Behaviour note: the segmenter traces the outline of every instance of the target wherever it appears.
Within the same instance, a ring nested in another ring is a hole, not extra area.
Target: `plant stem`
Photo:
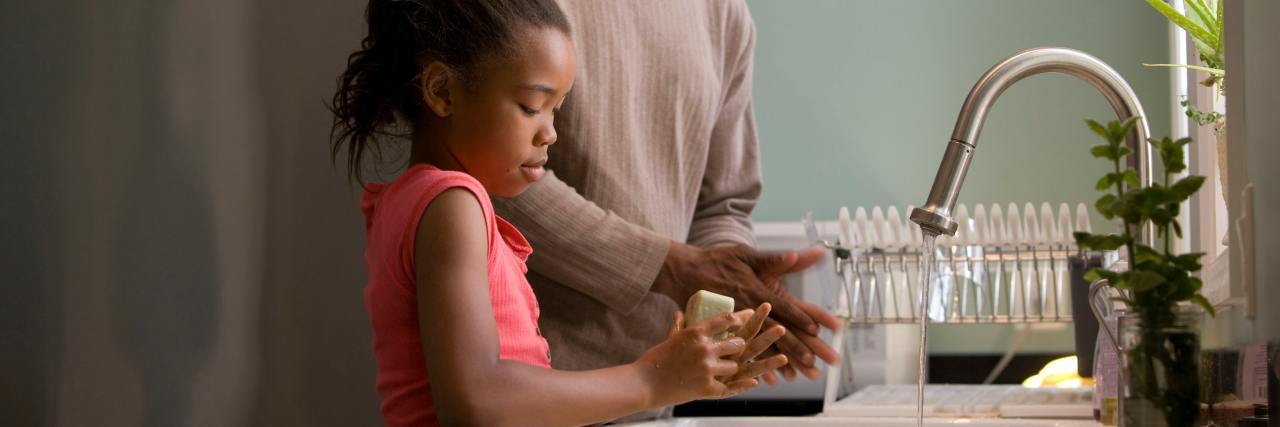
[[[1164,253],[1166,257],[1171,256],[1171,243],[1172,237],[1169,232],[1170,226],[1171,225],[1167,224],[1163,226],[1158,235],[1163,235],[1164,239]],[[1164,184],[1166,188],[1169,188],[1171,176],[1167,163],[1164,169]],[[1170,218],[1170,221],[1176,221],[1176,218]]]
[[[1123,229],[1123,235],[1126,242],[1125,246],[1127,250],[1129,262],[1131,263],[1130,267],[1131,271],[1136,263],[1133,238],[1130,229],[1131,225],[1127,218],[1122,217]],[[1124,180],[1122,179],[1116,184],[1117,194],[1118,196],[1117,201],[1124,201]],[[1117,175],[1115,176],[1121,176],[1121,159],[1117,158],[1113,161],[1114,171]]]

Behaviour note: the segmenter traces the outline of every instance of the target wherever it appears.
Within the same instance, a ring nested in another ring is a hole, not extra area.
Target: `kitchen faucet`
[[[1147,141],[1149,133],[1144,112],[1134,92],[1115,70],[1097,58],[1076,50],[1057,47],[1041,47],[1022,51],[998,63],[988,70],[971,89],[961,109],[951,137],[925,203],[910,213],[910,220],[918,224],[926,233],[954,235],[958,225],[953,219],[953,211],[987,114],[1003,91],[1025,77],[1048,72],[1055,72],[1074,76],[1086,81],[1102,93],[1112,106],[1119,118],[1143,117],[1127,137],[1127,144],[1138,153],[1137,159],[1131,159],[1130,168],[1135,160],[1141,185],[1146,188],[1151,182],[1151,156]],[[1151,233],[1145,233],[1148,239],[1152,238]]]

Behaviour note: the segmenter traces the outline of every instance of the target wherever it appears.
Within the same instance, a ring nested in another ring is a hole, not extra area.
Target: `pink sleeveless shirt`
[[[489,294],[497,326],[501,359],[518,361],[540,367],[550,367],[548,344],[537,329],[539,310],[535,297],[525,277],[527,270],[525,261],[531,252],[529,244],[513,226],[494,214],[489,197],[481,184],[468,174],[441,170],[431,165],[419,164],[412,167],[390,184],[369,183],[360,203],[365,216],[367,244],[365,258],[369,279],[365,289],[365,301],[374,333],[373,345],[377,364],[376,388],[382,398],[381,411],[388,426],[439,426],[434,408],[426,363],[422,350],[418,324],[414,253],[414,243],[419,220],[430,201],[449,188],[463,188],[474,194],[481,205],[487,229]]]

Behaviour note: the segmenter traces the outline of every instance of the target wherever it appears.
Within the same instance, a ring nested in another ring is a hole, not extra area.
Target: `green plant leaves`
[[[1115,211],[1116,209],[1115,205],[1118,199],[1115,194],[1106,194],[1098,199],[1095,203],[1095,207],[1106,219],[1114,219],[1117,215]]]
[[[1140,186],[1137,173],[1131,169],[1118,173],[1109,173],[1103,176],[1095,185],[1095,189],[1099,191],[1108,191],[1112,187],[1118,183],[1122,183],[1126,184],[1131,188],[1135,188]]]
[[[1113,143],[1122,143],[1125,137],[1133,128],[1141,118],[1140,116],[1133,116],[1118,124],[1113,121],[1108,123],[1108,130],[1112,132],[1112,136],[1114,140]]]
[[[1184,158],[1184,146],[1192,142],[1190,138],[1182,138],[1174,141],[1167,136],[1159,140],[1152,138],[1148,140],[1152,147],[1151,148],[1157,152],[1167,174],[1175,174],[1180,173],[1186,170],[1186,166]]]
[[[1130,187],[1135,188],[1141,186],[1137,172],[1131,169],[1127,169],[1122,174],[1122,178],[1123,182],[1129,185]]]
[[[1093,146],[1090,151],[1094,158],[1102,158],[1111,160],[1115,159],[1114,151],[1110,145],[1103,144]]]
[[[1206,25],[1214,25],[1215,29],[1211,30],[1193,21],[1167,4],[1162,0],[1147,0],[1148,4],[1188,33],[1196,44],[1202,55],[1208,57],[1207,59],[1221,58],[1220,48],[1221,44],[1221,25],[1219,21],[1205,22]],[[1207,61],[1211,67],[1219,68],[1221,64],[1220,60]],[[1196,0],[1188,0],[1188,5]]]
[[[1120,273],[1113,272],[1102,268],[1093,268],[1084,275],[1085,281],[1094,282],[1101,279],[1105,279],[1113,283],[1120,280]]]
[[[1155,263],[1156,265],[1163,264],[1165,261],[1164,257],[1153,249],[1144,245],[1137,245],[1135,248],[1134,263],[1141,266],[1146,266]]]
[[[1182,204],[1204,185],[1205,178],[1198,176],[1187,176],[1172,182],[1173,175],[1186,171],[1184,148],[1192,142],[1190,138],[1173,139],[1166,137],[1146,141],[1165,167],[1164,180],[1143,187],[1136,170],[1123,167],[1124,159],[1131,151],[1125,144],[1126,137],[1142,118],[1132,117],[1124,121],[1111,121],[1104,124],[1091,120],[1085,120],[1091,130],[1107,142],[1092,146],[1089,151],[1094,157],[1107,160],[1114,169],[1097,180],[1094,185],[1097,190],[1105,192],[1095,203],[1095,208],[1107,219],[1123,220],[1122,234],[1097,234],[1077,232],[1072,235],[1081,249],[1106,251],[1127,248],[1131,263],[1129,271],[1120,273],[1099,269],[1090,270],[1084,277],[1091,281],[1106,279],[1109,285],[1128,292],[1123,297],[1128,304],[1140,312],[1154,313],[1170,311],[1174,305],[1184,301],[1192,301],[1203,306],[1212,314],[1212,308],[1200,293],[1203,282],[1191,274],[1203,268],[1199,260],[1203,253],[1171,254],[1168,242],[1171,233],[1182,236],[1182,229],[1177,220]],[[1148,224],[1155,227],[1157,235],[1165,239],[1162,251],[1135,241],[1133,231],[1142,229]]]
[[[1198,271],[1203,267],[1198,260],[1205,254],[1202,252],[1195,252],[1193,253],[1184,254],[1172,257],[1171,260],[1172,264],[1186,271]]]
[[[1217,17],[1210,13],[1207,6],[1200,0],[1189,0],[1183,3],[1196,14],[1201,24],[1212,33],[1214,28],[1217,27]]]
[[[1114,147],[1123,147],[1123,143],[1127,134],[1131,131],[1138,121],[1142,119],[1141,116],[1133,116],[1122,122],[1111,121],[1104,125],[1088,118],[1086,122],[1092,131],[1108,141],[1106,146],[1113,147],[1111,152],[1107,155],[1113,160],[1128,153],[1122,153]],[[1095,157],[1100,157],[1099,153],[1095,152]]]
[[[1121,284],[1126,290],[1130,290],[1136,293],[1141,293],[1149,290],[1167,281],[1164,277],[1154,272],[1141,270],[1134,270],[1127,273],[1127,281]]]
[[[1171,194],[1176,197],[1178,202],[1189,199],[1203,184],[1205,180],[1205,177],[1196,175],[1192,175],[1181,179],[1174,184],[1170,189]]]
[[[1105,139],[1110,140],[1110,135],[1105,127],[1099,123],[1091,119],[1086,119],[1086,122],[1090,128],[1094,132]]]
[[[1108,174],[1100,178],[1096,184],[1095,189],[1099,191],[1108,191],[1115,183],[1115,174]],[[1110,148],[1108,147],[1102,147],[1105,148]]]
[[[1210,316],[1216,316],[1216,311],[1210,302],[1203,296],[1199,294],[1191,296],[1190,300],[1204,308],[1206,312],[1210,314]]]
[[[1219,36],[1220,46],[1223,39],[1223,27],[1225,18],[1223,9],[1224,7],[1225,0],[1216,0],[1216,10],[1214,14],[1218,19],[1216,27],[1214,30]],[[1219,49],[1219,51],[1223,51],[1225,49]]]
[[[1126,119],[1119,124],[1119,131],[1117,134],[1122,136],[1128,134],[1136,125],[1143,118],[1140,116],[1133,116]]]
[[[1224,115],[1215,111],[1211,111],[1207,113],[1199,111],[1190,104],[1189,100],[1183,99],[1179,104],[1185,108],[1184,114],[1200,126],[1205,126],[1211,124],[1220,122],[1224,117]]]
[[[1098,250],[1102,251],[1115,250],[1129,242],[1124,236],[1109,234],[1094,234],[1083,232],[1075,232],[1073,235],[1077,241],[1077,245],[1083,248]]]

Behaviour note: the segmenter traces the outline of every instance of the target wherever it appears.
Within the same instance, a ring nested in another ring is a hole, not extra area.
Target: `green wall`
[[[758,31],[754,86],[756,110],[766,191],[753,216],[756,221],[796,221],[809,209],[820,219],[834,219],[839,207],[920,204],[925,197],[964,98],[976,80],[994,63],[1022,49],[1040,46],[1073,47],[1101,58],[1127,79],[1145,106],[1154,136],[1169,134],[1169,72],[1140,64],[1168,62],[1166,21],[1141,0],[1048,0],[884,1],[813,0],[798,1],[748,0]],[[1091,87],[1076,78],[1054,74],[1031,77],[1006,90],[988,117],[961,199],[962,203],[1089,202],[1097,197],[1091,186],[1108,166],[1088,156],[1088,146],[1099,142],[1083,123],[1083,118],[1114,119],[1110,105]],[[931,330],[930,353],[1000,353],[1014,334],[1010,326],[939,325]],[[1072,352],[1071,328],[1033,332],[1021,348],[1025,352]],[[1102,219],[1094,214],[1095,230]]]
[[[1020,50],[1040,46],[1063,46],[1085,51],[1108,63],[1127,79],[1145,105],[1154,135],[1164,136],[1169,130],[1169,72],[1140,64],[1168,62],[1166,21],[1141,0],[1073,0],[859,1],[837,0],[774,1],[748,0],[758,31],[755,66],[754,95],[765,183],[763,198],[753,214],[756,221],[795,221],[808,209],[821,219],[833,219],[839,206],[919,205],[925,197],[962,102],[975,81],[994,63]],[[1109,105],[1092,87],[1073,77],[1053,74],[1034,76],[1015,85],[1002,96],[989,116],[960,200],[967,203],[1088,202],[1097,198],[1091,186],[1107,167],[1089,156],[1087,147],[1099,141],[1083,124],[1083,118],[1115,119]]]

